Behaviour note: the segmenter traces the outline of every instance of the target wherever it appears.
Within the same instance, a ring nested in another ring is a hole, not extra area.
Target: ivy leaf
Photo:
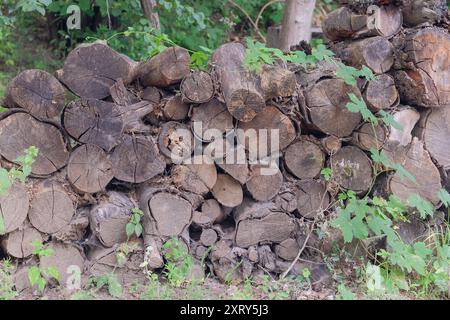
[[[364,64],[359,72],[359,76],[362,77],[363,77],[368,81],[373,81],[375,79],[375,75],[373,74],[372,70],[365,65]]]
[[[317,47],[312,49],[312,54],[318,61],[327,60],[328,60],[335,55],[331,50],[327,49],[325,45],[321,44],[320,43]]]
[[[142,233],[143,229],[142,230],[142,225],[140,224],[136,224],[134,229],[134,233],[135,233],[137,237],[140,237]]]
[[[411,207],[415,207],[419,212],[421,218],[424,219],[428,216],[433,216],[434,209],[432,204],[428,201],[421,197],[420,195],[416,194],[411,194],[408,198],[408,203]]]
[[[31,285],[33,286],[37,284],[38,284],[39,280],[41,277],[40,269],[36,266],[34,266],[30,268],[28,272],[28,278]]]
[[[350,99],[351,102],[347,103],[346,108],[351,112],[356,113],[360,113],[364,120],[373,123],[377,123],[377,119],[373,113],[368,109],[366,104],[363,100],[358,98],[354,93],[349,93],[348,95]]]
[[[352,86],[356,86],[357,83],[356,78],[358,74],[358,70],[354,67],[348,66],[342,63],[338,63],[338,68],[336,72],[336,76],[344,80],[346,84]]]

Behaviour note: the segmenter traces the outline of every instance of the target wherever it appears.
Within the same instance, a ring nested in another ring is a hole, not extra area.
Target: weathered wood
[[[346,104],[350,101],[348,94],[354,93],[361,100],[361,94],[357,88],[345,84],[344,80],[336,79],[325,79],[317,83],[310,88],[305,90],[306,103],[308,108],[306,116],[310,119],[311,123],[319,130],[327,134],[335,136],[339,138],[349,136],[361,121],[361,114],[351,112],[346,108]]]
[[[205,229],[201,232],[200,239],[201,243],[205,246],[207,247],[211,247],[213,245],[218,241],[218,237],[217,232],[212,229]]]
[[[187,103],[183,102],[181,96],[176,95],[168,98],[163,101],[162,109],[163,117],[166,120],[180,121],[185,119],[188,115],[190,107]]]
[[[402,68],[402,70],[397,70],[394,74],[395,81],[403,103],[424,107],[441,107],[450,105],[450,92],[448,88],[450,69],[450,35],[445,30],[436,28],[426,28],[408,32],[406,36],[400,35],[396,38],[397,63],[396,68]]]
[[[67,167],[67,178],[74,188],[80,192],[85,193],[95,193],[104,190],[107,184],[112,180],[113,176],[112,164],[104,150],[92,144],[87,144],[79,147],[72,152]]]
[[[324,183],[320,181],[314,180],[301,180],[296,185],[296,191],[297,207],[298,213],[302,216],[306,218],[310,218],[314,219],[327,210],[331,200],[330,196]]]
[[[219,280],[219,281],[227,283],[238,284],[244,280],[241,264],[237,257],[233,254],[231,245],[225,240],[220,240],[214,245],[210,256],[210,260],[213,268],[212,268],[215,275]]]
[[[317,177],[320,173],[324,165],[325,155],[319,146],[318,141],[317,143],[307,137],[303,137],[303,139],[292,144],[287,148],[284,155],[284,159],[287,169],[298,178],[303,179],[309,179]]]
[[[39,121],[27,114],[22,112],[18,112],[10,115],[0,121],[0,154],[9,161],[15,162],[17,158],[23,154],[24,150],[32,146],[37,147],[39,151],[32,168],[32,173],[43,176],[51,174],[65,166],[67,162],[69,155],[64,138],[58,126],[49,123]]]
[[[340,139],[336,137],[331,135],[321,139],[321,144],[323,148],[327,153],[331,155],[334,154],[339,151],[342,146],[342,143]]]
[[[242,203],[243,197],[243,193],[242,188],[238,181],[233,178],[227,174],[218,174],[217,177],[216,183],[212,189],[212,195],[216,198],[218,202],[225,206],[230,207],[235,207]]]
[[[110,93],[111,97],[115,104],[122,106],[126,106],[134,104],[138,102],[140,102],[139,101],[138,97],[129,90],[126,87],[121,78],[119,78],[110,88]]]
[[[124,129],[124,122],[122,117],[120,108],[115,104],[99,100],[92,99],[71,101],[65,109],[63,121],[65,129],[66,129],[70,136],[82,143],[87,143],[94,144],[109,152],[118,144]]]
[[[223,222],[226,217],[226,215],[223,209],[219,203],[214,199],[207,199],[202,205],[201,210],[202,214],[210,219],[212,223],[219,223]]]
[[[373,179],[373,174],[372,163],[366,154],[358,148],[353,146],[346,146],[339,150],[335,155],[330,158],[330,166],[332,170],[333,177],[340,186],[346,189],[355,191],[357,193],[363,193],[369,190]]]
[[[397,109],[390,112],[394,120],[402,128],[395,128],[391,126],[389,128],[389,133],[388,138],[385,144],[383,149],[392,149],[392,152],[395,152],[395,147],[399,145],[404,147],[411,143],[412,139],[412,132],[420,118],[420,115],[418,111],[408,106],[400,106]]]
[[[31,223],[36,229],[44,233],[52,234],[58,232],[70,223],[72,218],[75,213],[74,203],[62,186],[52,181],[45,181],[39,185],[33,199],[31,201],[29,215],[28,215]]]
[[[65,101],[65,89],[57,79],[50,74],[42,70],[33,69],[24,71],[11,80],[6,90],[6,101],[10,102],[9,108],[20,107],[24,109],[34,116],[40,119],[53,119],[58,117],[64,107]]]
[[[226,173],[235,179],[240,183],[242,184],[242,185],[246,183],[249,178],[250,173],[248,164],[247,163],[243,164],[223,163],[217,163],[217,166],[220,168]]]
[[[246,185],[248,191],[255,200],[260,201],[268,201],[275,197],[279,191],[282,185],[283,181],[283,176],[278,168],[270,169],[265,166],[255,165],[251,167],[251,173]]]
[[[181,83],[180,88],[182,96],[183,101],[187,103],[205,103],[212,99],[215,92],[214,85],[211,75],[207,72],[199,70],[195,70],[197,71],[192,71],[189,75],[185,77]]]
[[[22,184],[16,181],[11,187],[6,195],[0,195],[0,217],[3,223],[4,229],[1,234],[6,234],[16,230],[21,227],[26,219],[29,209],[29,198],[26,187]]]
[[[124,106],[119,106],[120,115],[124,124],[124,132],[133,134],[138,133],[147,133],[151,132],[151,128],[146,124],[144,122],[145,117],[153,111],[154,107],[152,104],[146,101],[142,101]]]
[[[165,168],[165,164],[159,155],[157,147],[150,138],[134,136],[127,136],[122,143],[115,148],[111,156],[111,160],[114,177],[125,182],[140,183],[148,180],[162,173]]]
[[[394,80],[391,76],[386,74],[385,74],[375,76],[375,79],[369,82],[368,83],[363,92],[363,96],[366,103],[370,110],[376,112],[380,110],[385,109],[392,108],[398,106],[400,99],[399,94],[396,88]]]
[[[158,87],[148,86],[142,91],[140,96],[141,98],[142,99],[150,102],[154,104],[155,105],[159,104],[163,96],[163,94],[160,89],[156,88]]]
[[[115,51],[101,41],[89,44],[81,44],[69,53],[65,61],[63,69],[57,71],[57,78],[61,81],[75,94],[83,98],[104,99],[110,95],[110,88],[120,77],[126,85],[131,82],[135,76],[135,68],[137,63],[131,59]]]
[[[78,207],[75,214],[69,224],[64,227],[59,231],[52,235],[52,239],[62,242],[67,243],[79,242],[84,240],[87,230],[89,226],[89,217],[90,207]]]
[[[296,88],[296,77],[294,73],[285,68],[278,66],[266,65],[268,66],[264,66],[260,74],[261,88],[263,90],[266,101],[267,100],[277,97],[288,97],[292,96],[295,92]]]
[[[281,242],[280,244],[276,245],[274,250],[276,255],[281,258],[285,260],[290,261],[294,260],[297,255],[299,250],[300,250],[300,247],[295,239],[290,238]]]
[[[174,168],[172,172],[172,175],[175,185],[185,190],[199,194],[205,194],[211,191],[215,184],[217,179],[217,171],[214,162],[206,156],[197,156],[192,159],[191,164],[180,165]]]
[[[52,241],[47,247],[52,250],[52,254],[48,256],[41,257],[39,265],[44,270],[46,270],[50,267],[56,268],[60,275],[59,283],[65,285],[67,282],[68,278],[74,274],[74,268],[78,268],[82,275],[84,272],[84,257],[78,248],[73,245],[56,242]]]
[[[386,141],[388,134],[388,132],[385,126],[381,124],[364,123],[361,127],[354,131],[352,138],[352,143],[354,144],[363,150],[370,151],[371,149],[380,150],[383,146]]]
[[[402,9],[405,25],[411,27],[426,23],[433,24],[439,22],[444,18],[447,11],[447,5],[446,0],[402,0]]]
[[[43,238],[39,231],[32,227],[29,223],[25,223],[22,227],[19,228],[5,236],[1,243],[2,249],[9,255],[16,258],[26,258],[33,254],[34,250],[32,243],[35,241],[43,242]]]
[[[139,65],[138,75],[141,83],[145,86],[167,87],[178,83],[190,73],[190,56],[188,51],[183,48],[174,46],[166,49]]]
[[[126,225],[129,221],[132,213],[131,210],[137,206],[132,199],[125,194],[112,191],[108,193],[106,198],[100,200],[100,203],[92,207],[89,216],[91,230],[93,233],[104,246],[111,247],[116,244],[119,244],[127,240]]]
[[[256,83],[257,81],[255,76],[246,71],[242,65],[245,55],[245,49],[243,45],[239,43],[229,43],[221,46],[213,53],[211,60],[211,64],[215,69],[221,88],[224,100],[230,113],[239,121],[247,122],[253,119],[265,106],[263,94],[258,87]]]
[[[160,152],[174,163],[181,163],[185,160],[190,158],[192,153],[194,149],[194,138],[192,133],[188,126],[184,124],[177,122],[171,121],[163,124],[158,138],[158,145]]]

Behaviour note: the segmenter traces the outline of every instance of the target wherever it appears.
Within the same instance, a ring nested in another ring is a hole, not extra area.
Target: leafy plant
[[[172,238],[164,243],[163,248],[167,261],[165,265],[163,273],[166,277],[170,284],[174,287],[180,287],[190,281],[190,272],[194,264],[192,258],[178,239]]]
[[[105,287],[107,288],[109,294],[113,297],[119,299],[122,295],[122,286],[119,281],[117,277],[114,273],[109,273],[111,274],[107,274],[99,276],[91,277],[89,280],[88,286],[94,286],[96,291],[100,290]]]
[[[344,284],[340,284],[337,289],[338,289],[338,293],[336,296],[336,300],[354,300],[355,298],[355,294],[347,288]]]
[[[56,268],[52,266],[46,267],[48,268],[43,268],[39,266],[31,266],[28,271],[28,278],[32,286],[37,285],[38,289],[43,293],[47,284],[47,279],[53,279],[59,282],[60,280],[60,274]],[[53,250],[50,248],[46,248],[42,242],[36,240],[31,243],[34,248],[33,254],[37,256],[39,259],[43,257],[48,257],[53,255]]]
[[[2,261],[0,261],[0,300],[11,300],[15,298],[18,294],[14,289],[14,282],[13,275],[14,267],[12,264],[10,259],[5,259]]]
[[[325,168],[323,168],[320,173],[324,178],[326,181],[330,181],[332,176],[332,169],[327,167]]]
[[[128,240],[131,236],[136,235],[136,237],[140,237],[142,233],[143,229],[143,228],[141,224],[141,218],[143,217],[144,213],[138,208],[133,208],[132,210],[132,214],[129,221],[126,225],[126,233]]]

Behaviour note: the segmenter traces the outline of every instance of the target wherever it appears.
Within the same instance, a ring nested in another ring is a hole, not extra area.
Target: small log
[[[260,201],[268,201],[275,197],[279,192],[283,182],[283,175],[277,167],[273,172],[271,168],[269,172],[264,172],[269,168],[259,165],[255,165],[251,167],[251,174],[246,184],[247,190],[255,200]]]
[[[82,143],[88,143],[96,145],[108,152],[112,150],[119,142],[124,130],[124,123],[119,106],[113,103],[92,99],[80,100],[73,101],[65,108],[63,121],[65,128],[71,137]]]
[[[231,245],[225,240],[219,240],[213,247],[210,257],[211,262],[213,271],[215,275],[221,282],[225,283],[238,284],[242,282],[244,278],[242,271],[241,263],[233,253]]]
[[[163,94],[159,88],[150,86],[148,87],[146,87],[142,92],[140,96],[142,100],[145,100],[155,105],[158,105],[160,102],[163,96]]]
[[[73,276],[74,268],[78,268],[82,275],[84,272],[84,259],[83,255],[78,248],[73,245],[56,242],[51,242],[47,247],[53,251],[52,255],[41,257],[39,265],[41,269],[45,270],[51,267],[56,268],[60,275],[59,284],[65,285],[70,276]]]
[[[160,152],[174,163],[181,163],[187,159],[189,159],[194,149],[194,138],[190,129],[184,124],[177,122],[171,121],[163,124],[158,138],[158,145]]]
[[[201,243],[206,247],[210,247],[214,245],[218,240],[218,236],[216,231],[212,229],[205,229],[201,232],[200,239]]]
[[[74,203],[62,186],[51,181],[45,181],[37,186],[37,190],[30,204],[29,218],[32,225],[38,230],[44,233],[53,234],[59,231],[65,227],[70,223],[75,212]]]
[[[423,139],[426,149],[434,160],[438,163],[438,165],[446,170],[450,169],[450,112],[449,108],[446,107],[442,108],[434,108],[429,112],[422,115],[423,119],[421,121],[423,124]]]
[[[22,184],[16,181],[9,189],[7,194],[3,195],[0,195],[0,217],[4,225],[4,229],[2,234],[6,234],[14,231],[21,227],[26,219],[29,209],[29,198],[26,187]]]
[[[233,178],[227,174],[218,174],[217,177],[216,183],[212,189],[212,193],[213,195],[219,203],[227,207],[235,207],[242,203],[243,199],[243,191],[241,186],[238,181]]]
[[[325,184],[320,181],[314,180],[303,180],[297,183],[296,186],[297,211],[302,217],[314,219],[320,216],[324,211],[328,209],[331,199],[326,187]]]
[[[87,144],[79,147],[72,152],[67,167],[67,177],[69,181],[76,190],[82,193],[95,193],[104,190],[106,186],[113,178],[112,164],[104,150],[92,144]]]
[[[281,242],[280,244],[276,245],[274,250],[276,255],[281,258],[287,261],[291,261],[294,260],[298,253],[300,249],[299,245],[295,239],[290,238]]]
[[[157,147],[150,138],[131,136],[133,137],[127,136],[123,142],[115,148],[111,156],[111,160],[114,177],[125,182],[140,183],[148,180],[164,172],[165,164],[160,158]]]
[[[265,65],[260,74],[261,88],[264,94],[266,100],[268,100],[277,97],[288,97],[292,96],[295,92],[297,83],[295,74],[287,69],[277,66]]]
[[[247,122],[253,119],[265,106],[265,100],[263,94],[258,87],[256,77],[245,70],[242,64],[245,56],[245,49],[243,45],[239,43],[229,43],[221,46],[213,53],[210,62],[215,69],[219,83],[220,83],[223,97],[229,111],[233,117],[240,121]]]
[[[24,70],[10,82],[6,90],[6,101],[10,102],[9,108],[17,107],[21,107],[37,118],[42,119],[53,119],[59,116],[65,104],[65,89],[57,79],[50,74],[42,70],[33,70]]]
[[[215,184],[217,179],[217,171],[214,162],[205,156],[197,156],[192,159],[192,164],[180,165],[176,167],[172,172],[172,175],[175,185],[185,190],[199,194],[205,194],[211,191]]]
[[[381,124],[364,123],[360,128],[354,131],[352,138],[352,143],[362,149],[362,150],[369,151],[372,149],[379,150],[381,149],[386,141],[388,134],[388,132],[385,126]]]
[[[334,154],[339,151],[342,146],[342,141],[338,138],[334,136],[328,136],[326,137],[321,139],[321,144],[324,150],[330,155]]]
[[[9,255],[13,257],[21,259],[26,258],[32,255],[34,251],[34,248],[32,244],[34,241],[38,241],[42,243],[43,239],[41,233],[34,228],[29,224],[29,223],[25,223],[25,225],[14,231],[5,236],[1,243],[2,249]]]
[[[296,130],[291,120],[274,106],[268,106],[251,120],[248,122],[239,122],[237,136],[239,143],[243,145],[249,152],[249,157],[253,158],[262,159],[274,154],[283,150],[296,138]],[[273,145],[273,141],[274,137],[276,144]]]
[[[137,206],[136,203],[125,194],[112,191],[108,193],[108,197],[99,201],[101,202],[92,208],[89,215],[90,225],[91,231],[104,246],[109,247],[119,244],[127,240],[126,225],[129,221],[131,217],[131,210]]]
[[[345,107],[350,100],[348,94],[352,93],[361,99],[361,94],[357,88],[345,84],[344,80],[336,79],[327,79],[318,82],[310,88],[305,90],[306,105],[309,109],[305,111],[307,117],[316,128],[324,133],[335,136],[339,138],[349,136],[361,121],[361,114],[351,112]]]
[[[185,77],[181,83],[180,87],[182,99],[185,103],[195,103],[199,104],[208,102],[212,99],[215,92],[214,85],[213,81],[210,74],[204,71],[196,70],[197,71],[192,71],[189,75]]]
[[[286,150],[284,155],[284,159],[287,169],[299,179],[311,179],[317,177],[320,173],[324,165],[325,155],[317,143],[306,137],[304,137],[300,140],[290,145]]]
[[[384,37],[377,36],[375,37],[367,38],[351,42],[343,42],[336,45],[334,49],[338,57],[342,59],[344,63],[345,63],[356,68],[360,68],[365,65],[371,69],[376,74],[381,74],[390,70],[394,62],[394,48],[390,42]]]
[[[386,74],[385,74],[375,76],[375,79],[369,82],[368,83],[363,92],[363,96],[366,103],[370,110],[376,112],[380,110],[385,109],[392,108],[398,106],[400,99],[399,94],[396,88],[394,80],[391,76]]]
[[[65,139],[59,127],[50,123],[39,121],[27,114],[22,112],[18,112],[10,115],[0,121],[0,154],[9,161],[15,162],[17,158],[23,154],[24,150],[32,146],[38,147],[39,152],[32,166],[32,173],[37,175],[46,176],[51,174],[65,166],[69,157],[69,153],[66,147]]]
[[[169,97],[169,98],[163,101],[162,111],[163,113],[164,119],[168,120],[179,121],[183,120],[188,116],[189,110],[190,109],[189,105],[183,102],[181,96],[176,95],[176,96]]]
[[[137,63],[129,58],[115,51],[104,43],[97,42],[89,44],[81,44],[69,53],[64,64],[63,69],[57,71],[57,78],[61,81],[75,94],[83,98],[104,99],[110,95],[110,89],[120,77],[125,84],[131,83],[135,76],[135,68]]]
[[[226,217],[226,215],[223,209],[219,203],[214,199],[208,199],[202,204],[201,211],[202,215],[209,218],[213,224],[216,223],[220,223],[224,221]]]
[[[396,110],[391,111],[393,119],[402,127],[398,129],[391,126],[389,129],[389,133],[388,138],[383,149],[388,149],[392,148],[392,151],[395,152],[395,146],[399,145],[404,147],[411,143],[413,137],[412,132],[420,118],[420,114],[417,110],[407,106],[401,106]]]
[[[223,134],[234,129],[233,118],[228,111],[225,104],[222,103],[215,98],[210,101],[197,107],[193,107],[190,116],[192,124],[192,128],[195,135],[203,141],[210,142],[214,137],[210,132],[213,130]],[[200,124],[201,126],[196,129]]]
[[[213,222],[211,218],[202,212],[198,211],[194,211],[192,216],[192,220],[191,227],[195,230],[199,230],[210,227],[212,226]]]
[[[395,39],[396,44],[398,68],[402,68],[404,70],[397,70],[394,74],[395,81],[403,103],[424,107],[441,107],[450,105],[450,92],[448,88],[450,69],[450,35],[444,29],[434,28],[426,28],[411,31],[404,36],[400,35]]]
[[[249,179],[250,173],[249,168],[247,163],[243,164],[223,163],[224,162],[220,163],[217,163],[217,166],[240,183],[240,184],[244,185],[247,181]]]
[[[174,46],[166,49],[139,65],[138,70],[139,79],[144,86],[167,87],[178,83],[190,73],[190,56],[188,51],[183,48]]]
[[[373,179],[373,174],[372,163],[365,153],[358,148],[353,146],[345,146],[333,156],[330,159],[330,168],[331,166],[333,176],[337,183],[343,188],[354,191],[357,193],[363,193],[369,190]]]
[[[413,27],[421,24],[428,23],[432,25],[442,21],[448,11],[447,6],[446,0],[403,0],[402,3],[403,4],[402,9],[405,25],[409,27]]]

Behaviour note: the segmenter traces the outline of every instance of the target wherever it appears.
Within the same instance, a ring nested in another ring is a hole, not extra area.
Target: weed
[[[50,266],[46,268],[43,268],[39,266],[32,266],[28,271],[28,278],[30,282],[31,286],[37,286],[40,292],[43,293],[46,287],[47,283],[47,279],[53,279],[59,282],[61,278],[58,270],[54,266]],[[53,250],[50,248],[46,248],[42,242],[36,240],[32,242],[34,248],[33,255],[37,256],[38,260],[44,257],[48,257],[53,255]]]

